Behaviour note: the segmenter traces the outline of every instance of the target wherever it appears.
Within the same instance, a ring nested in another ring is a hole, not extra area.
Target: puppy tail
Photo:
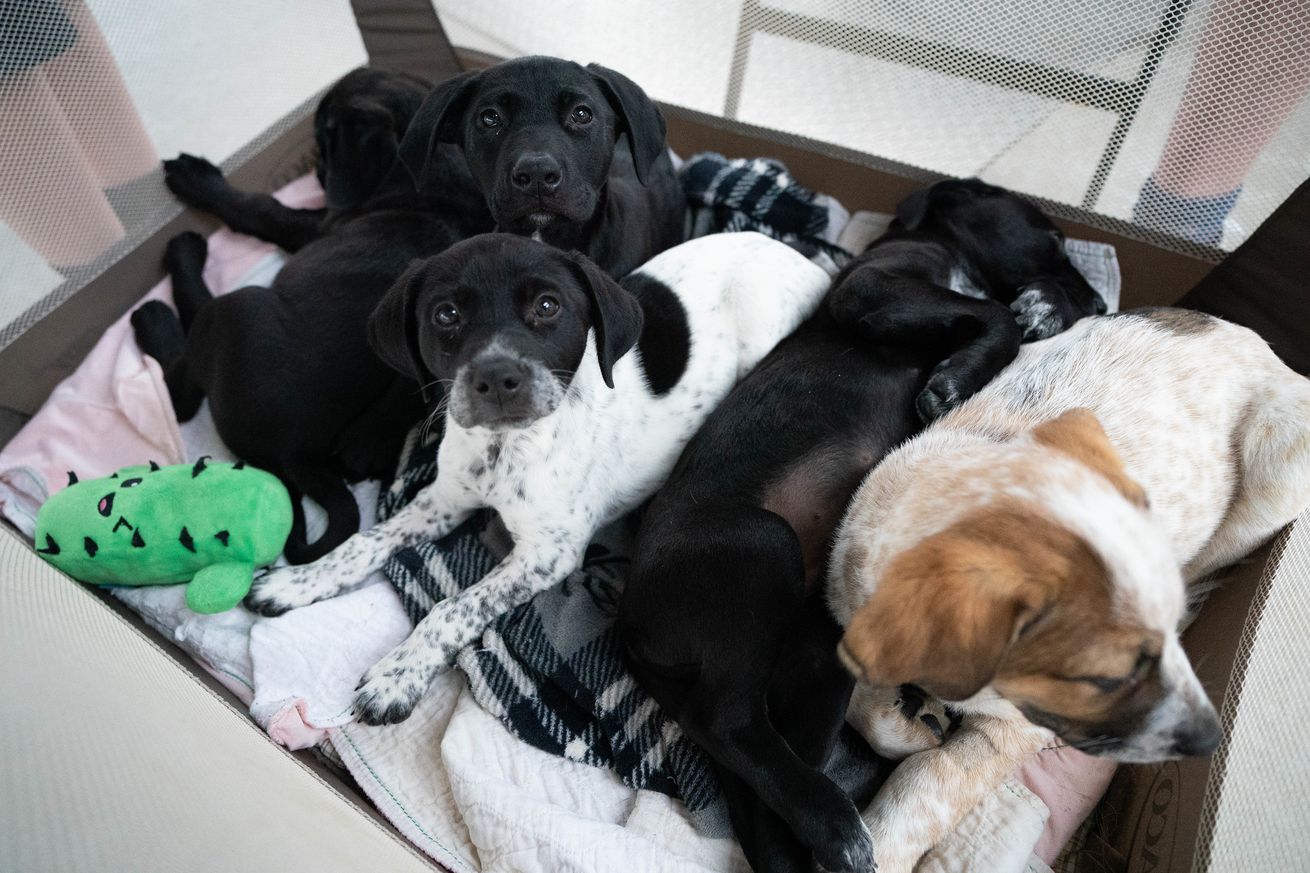
[[[280,476],[291,495],[293,512],[292,526],[284,551],[287,560],[292,564],[309,563],[323,556],[342,543],[358,530],[360,521],[358,506],[353,495],[340,475],[325,467],[311,464],[289,465]],[[327,527],[313,543],[308,542],[305,516],[302,500],[306,496],[316,502],[327,514]]]

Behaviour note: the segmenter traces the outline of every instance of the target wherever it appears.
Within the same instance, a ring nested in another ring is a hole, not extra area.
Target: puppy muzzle
[[[483,356],[465,366],[452,391],[450,411],[455,422],[462,427],[484,427],[497,430],[524,427],[554,411],[562,395],[558,381],[539,363],[508,355]]]

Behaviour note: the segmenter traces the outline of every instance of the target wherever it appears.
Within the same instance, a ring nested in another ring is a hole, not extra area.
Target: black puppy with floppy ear
[[[612,276],[620,277],[682,239],[686,202],[666,148],[664,119],[659,109],[636,83],[616,71],[595,64],[585,67],[557,58],[526,57],[455,77],[437,87],[418,111],[398,153],[416,184],[426,184],[434,153],[445,143],[461,149],[499,231],[537,238],[558,248],[579,250]]]
[[[1105,302],[1073,265],[1064,248],[1064,234],[1030,202],[1007,190],[974,178],[945,180],[911,194],[898,205],[895,219],[887,233],[869,246],[861,260],[878,265],[889,278],[927,282],[949,287],[952,272],[962,273],[982,294],[1010,306],[1023,329],[1025,341],[1042,339],[1063,331],[1080,318],[1106,312]]]
[[[351,209],[359,206],[377,189],[396,160],[401,139],[431,88],[430,83],[411,75],[361,67],[345,75],[323,98],[315,111],[314,134],[318,155],[316,175],[324,189],[328,209]]]

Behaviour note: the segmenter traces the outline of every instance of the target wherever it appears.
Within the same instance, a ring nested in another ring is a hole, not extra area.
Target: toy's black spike
[[[90,537],[84,537],[84,548],[88,556],[94,558],[98,550],[98,544]]]
[[[246,465],[243,460],[239,460],[234,464],[233,469],[238,470],[244,469]]]
[[[135,530],[131,541],[131,545],[136,548],[143,548],[146,544],[140,533],[139,529]]]
[[[160,465],[153,460],[150,460],[149,463],[150,472],[156,472],[160,470]]]
[[[37,549],[37,553],[48,555],[58,555],[61,550],[58,544],[50,534],[46,533],[45,537],[46,543],[46,548]]]
[[[179,536],[179,541],[184,548],[193,553],[197,552],[196,551],[193,538],[185,526],[181,530]]]
[[[68,484],[69,486],[77,484],[79,481],[77,474],[73,471],[69,470],[67,474],[68,476]]]
[[[108,478],[114,479],[118,479],[119,477],[119,473],[115,472]]]
[[[228,530],[223,530],[215,534],[215,539],[219,540],[225,547],[228,545],[230,534]]]
[[[195,478],[206,469],[207,464],[206,463],[211,457],[207,455],[202,455],[195,464],[192,471],[192,477]]]

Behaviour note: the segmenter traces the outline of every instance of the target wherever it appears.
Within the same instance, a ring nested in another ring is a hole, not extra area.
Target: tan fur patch
[[[1105,569],[1089,548],[1069,531],[1019,503],[1007,503],[977,511],[892,559],[870,601],[857,612],[843,639],[849,656],[860,665],[868,681],[891,685],[911,682],[947,699],[958,700],[969,696],[991,681],[1020,624],[1046,610],[1063,588],[1078,585],[1104,585]]]
[[[1113,610],[1110,583],[1102,561],[1080,537],[1029,507],[1014,501],[979,510],[893,559],[869,602],[857,612],[842,641],[842,660],[867,682],[879,685],[916,684],[948,700],[963,700],[990,684],[1018,707],[1064,725],[1087,725],[1087,736],[1109,722],[1141,714],[1137,707],[1125,705],[1127,693],[1143,690],[1141,682],[1108,693],[1091,680],[1125,677],[1133,673],[1144,648],[1159,651],[1160,640]],[[1139,699],[1158,699],[1159,687]]]
[[[1034,428],[1032,434],[1036,442],[1067,454],[1103,476],[1131,502],[1144,509],[1148,504],[1147,497],[1141,485],[1128,476],[1122,461],[1093,412],[1085,408],[1075,408]]]

